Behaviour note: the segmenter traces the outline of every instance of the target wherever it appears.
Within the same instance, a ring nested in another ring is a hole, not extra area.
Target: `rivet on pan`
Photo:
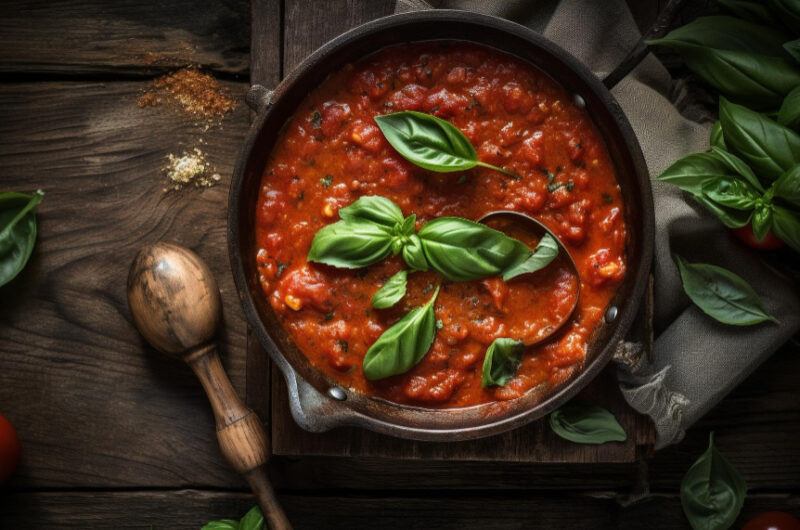
[[[612,306],[607,309],[605,316],[605,321],[608,323],[615,321],[618,315],[618,309],[616,306]]]
[[[346,400],[347,396],[344,390],[340,387],[331,387],[328,392],[331,397],[339,401],[343,401]]]
[[[586,103],[583,97],[578,94],[574,94],[573,101],[576,106],[583,109],[586,105]]]

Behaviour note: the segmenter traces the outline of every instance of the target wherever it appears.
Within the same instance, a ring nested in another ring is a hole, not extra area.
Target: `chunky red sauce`
[[[460,42],[415,44],[388,48],[333,75],[308,96],[285,129],[268,162],[259,196],[256,228],[257,260],[265,293],[284,327],[311,362],[345,387],[400,403],[429,407],[459,407],[515,398],[541,384],[557,385],[582,367],[589,339],[625,271],[626,230],[620,192],[606,147],[586,112],[573,104],[569,94],[533,66],[494,50]],[[406,215],[417,214],[417,228],[437,216],[456,216],[476,219],[490,210],[511,209],[530,214],[548,225],[568,247],[581,273],[582,289],[577,312],[564,333],[548,343],[528,348],[515,379],[503,387],[481,389],[481,371],[485,349],[496,337],[511,337],[527,327],[547,327],[567,313],[574,299],[574,277],[561,259],[541,271],[506,283],[497,278],[463,283],[444,282],[434,309],[441,326],[426,357],[407,373],[374,382],[366,381],[360,365],[368,348],[389,326],[410,310],[427,302],[440,278],[435,272],[411,273],[407,295],[391,309],[371,309],[371,296],[389,277],[406,265],[395,256],[363,269],[345,270],[305,261],[315,232],[338,219],[337,211],[363,195],[382,195],[396,202]],[[373,119],[375,115],[413,109],[446,119],[462,130],[475,146],[482,161],[511,170],[522,178],[517,181],[496,171],[478,168],[462,173],[433,173],[406,162],[385,140]]]

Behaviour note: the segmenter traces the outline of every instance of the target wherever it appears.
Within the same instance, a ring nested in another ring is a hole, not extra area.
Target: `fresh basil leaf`
[[[716,121],[713,126],[711,130],[710,139],[710,145],[713,147],[717,147],[722,149],[726,149],[724,140],[724,136],[722,132],[721,123],[718,121]]]
[[[705,183],[702,187],[702,194],[718,204],[732,209],[749,211],[754,208],[757,200],[761,197],[760,193],[746,182],[742,180],[720,177]]]
[[[238,530],[265,530],[266,525],[263,514],[258,506],[254,506],[245,514],[239,522]]]
[[[420,271],[427,271],[429,267],[420,238],[416,234],[410,236],[402,249],[402,256],[404,260],[412,269]]]
[[[33,251],[35,245],[37,232],[37,224],[34,209],[42,201],[44,194],[41,189],[30,195],[13,192],[0,193],[0,287],[14,279],[23,269],[27,263]]]
[[[541,239],[537,245],[533,253],[523,262],[504,271],[502,280],[507,281],[519,275],[534,272],[544,268],[552,262],[557,257],[559,250],[556,240],[547,232]]]
[[[415,232],[416,214],[412,214],[405,218],[398,228],[398,233],[402,235],[409,236],[413,235]]]
[[[774,196],[782,200],[799,209],[800,209],[800,164],[794,166],[780,177],[772,186],[772,191]]]
[[[692,265],[679,255],[673,255],[680,272],[684,290],[691,300],[705,313],[716,320],[725,324],[743,326],[756,324],[767,321],[778,322],[767,313],[758,295],[748,283],[737,275],[723,268],[708,264],[696,263]]]
[[[492,385],[503,386],[515,377],[517,371],[521,363],[522,355],[524,351],[524,345],[522,341],[508,338],[496,338],[487,349],[485,355],[482,370],[482,388]]]
[[[393,237],[387,227],[369,221],[353,219],[339,221],[324,227],[315,234],[307,259],[309,261],[321,263],[341,268],[357,268],[366,266],[381,260],[390,254]]]
[[[728,228],[739,228],[745,226],[751,221],[752,211],[744,210],[738,210],[721,206],[703,195],[693,195],[692,198],[713,214]]]
[[[700,18],[671,32],[663,38],[647,43],[665,46],[679,53],[689,68],[704,81],[732,99],[745,103],[752,108],[765,109],[777,108],[785,95],[800,83],[800,67],[789,60],[782,44],[790,37],[777,30],[728,16],[714,16]]]
[[[627,436],[623,428],[610,411],[598,406],[593,406],[578,402],[570,402],[550,414],[549,423],[553,432],[562,438],[573,442],[587,444],[601,444],[612,441],[625,441]]]
[[[777,15],[780,20],[796,34],[800,34],[800,3],[796,0],[767,0],[766,2]]]
[[[794,60],[800,63],[800,39],[797,39],[784,43],[783,47],[787,52],[790,55],[794,58]]]
[[[395,274],[373,295],[371,303],[373,308],[382,309],[387,308],[392,306],[402,299],[406,293],[408,270],[401,270]]]
[[[363,196],[358,199],[346,207],[339,210],[339,215],[342,220],[349,221],[368,221],[379,224],[383,226],[391,228],[395,227],[398,223],[402,225],[404,221],[404,217],[399,207],[393,202],[387,198],[380,196]]]
[[[800,85],[787,95],[782,104],[778,113],[777,118],[778,123],[796,132],[800,132]]]
[[[755,172],[763,180],[771,182],[776,180],[800,159],[800,136],[763,115],[747,108],[730,102],[720,97],[719,109],[721,122],[726,144],[731,152],[741,157]]]
[[[222,520],[212,521],[204,525],[200,530],[239,530],[239,522],[231,519],[224,519]]]
[[[680,494],[682,508],[694,530],[721,530],[729,528],[735,521],[743,505],[746,494],[746,484],[740,472],[714,446],[713,433],[710,434],[708,448],[691,466],[682,480]]]
[[[479,161],[475,149],[464,134],[449,122],[428,114],[414,111],[404,111],[375,117],[375,121],[387,140],[399,154],[414,164],[426,169],[439,172],[454,172],[470,169],[477,165],[496,170],[511,176],[517,177],[506,170]]]
[[[377,380],[406,372],[421,361],[432,345],[436,331],[436,320],[434,310],[434,303],[439,291],[438,285],[431,299],[426,304],[411,311],[384,332],[368,350],[363,360],[362,366],[365,377],[369,380]]]
[[[781,24],[779,20],[767,7],[762,4],[762,0],[717,0],[717,2],[741,19],[748,20],[773,27],[780,27]]]
[[[466,281],[502,275],[505,271],[525,261],[531,254],[531,250],[524,244],[506,235],[483,224],[461,218],[451,217],[441,217],[428,222],[419,230],[418,235],[421,240],[425,256],[430,267],[451,281]]]
[[[773,212],[771,203],[761,205],[754,210],[751,223],[752,228],[755,239],[760,242],[764,240],[772,225],[772,218]]]
[[[789,209],[778,205],[773,204],[773,212],[772,229],[775,234],[797,252],[800,253],[800,214]]]
[[[764,188],[758,178],[750,167],[741,159],[724,148],[712,146],[711,151],[711,155],[715,157],[728,167],[731,174],[742,178],[760,192],[764,193]]]

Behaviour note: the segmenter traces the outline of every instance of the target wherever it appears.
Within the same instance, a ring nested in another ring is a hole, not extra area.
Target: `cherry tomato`
[[[20,458],[21,450],[20,443],[15,430],[11,423],[0,413],[0,484],[10,477],[16,468]]]
[[[760,250],[774,250],[782,247],[786,244],[771,231],[768,232],[762,241],[758,241],[755,237],[751,225],[748,224],[740,228],[732,229],[731,230],[736,237],[750,247]]]
[[[756,516],[745,524],[742,530],[800,530],[800,521],[789,513],[778,511],[767,511]]]

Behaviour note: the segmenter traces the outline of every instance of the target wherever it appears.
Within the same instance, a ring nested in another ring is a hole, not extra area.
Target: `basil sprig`
[[[238,521],[231,519],[224,519],[210,522],[203,526],[200,530],[265,530],[266,528],[264,517],[258,506],[254,506]]]
[[[674,30],[661,39],[648,41],[648,44],[665,46],[680,54],[685,63],[697,76],[726,96],[757,109],[770,110],[779,107],[783,99],[789,92],[800,84],[800,65],[794,62],[783,46],[791,37],[780,30],[728,16],[699,17],[692,22]]]
[[[627,437],[626,432],[610,411],[598,406],[594,406],[578,402],[570,402],[550,414],[549,421],[550,426],[554,433],[563,438],[573,442],[587,444],[601,444],[612,441],[625,441]]]
[[[481,384],[483,388],[493,385],[504,386],[515,377],[521,363],[522,355],[524,351],[524,346],[522,341],[509,338],[496,338],[486,350],[482,370],[482,380]]]
[[[380,309],[391,307],[404,297],[406,293],[408,270],[401,270],[392,276],[373,296],[371,303],[373,308]]]
[[[387,198],[374,196],[360,198],[351,205],[340,210],[341,220],[321,229],[316,233],[307,260],[343,268],[357,268],[367,266],[386,257],[391,253],[401,254],[406,263],[414,270],[434,270],[451,281],[467,281],[502,275],[505,280],[544,268],[558,255],[558,247],[555,240],[548,234],[542,238],[534,251],[523,243],[483,224],[457,217],[441,217],[428,222],[415,234],[415,215],[404,218],[399,208]]]
[[[375,117],[375,121],[387,140],[399,154],[417,166],[436,172],[453,172],[466,170],[479,166],[498,171],[519,180],[517,175],[507,170],[479,161],[474,147],[463,133],[449,122],[428,114],[415,111],[403,111]]]
[[[776,319],[767,313],[758,295],[748,283],[737,275],[723,268],[708,264],[697,263],[691,264],[679,255],[673,255],[679,269],[684,289],[689,298],[705,313],[716,320],[725,324],[743,326],[756,324],[767,321],[772,321],[778,323]]]
[[[37,233],[37,224],[34,209],[42,201],[44,194],[40,189],[30,195],[13,192],[0,193],[0,287],[9,282],[21,272],[27,263],[33,251]]]
[[[709,448],[693,463],[682,480],[680,494],[682,508],[694,530],[720,530],[729,528],[735,521],[741,510],[746,494],[746,483],[740,472],[733,466],[729,460],[715,448],[713,431],[709,437]]]
[[[434,310],[434,304],[439,292],[439,285],[433,295],[426,304],[411,311],[384,332],[368,349],[363,360],[362,366],[365,377],[369,380],[377,380],[406,372],[421,361],[432,345],[436,331],[436,322]]]

